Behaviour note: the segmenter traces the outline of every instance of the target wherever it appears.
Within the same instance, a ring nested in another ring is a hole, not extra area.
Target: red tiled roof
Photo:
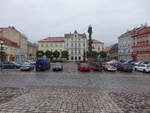
[[[130,34],[133,36],[134,36],[140,32],[141,31],[145,29],[148,31],[149,29],[150,31],[150,27],[144,26],[143,27],[135,28],[131,30],[126,32],[119,37],[120,38],[124,37],[125,35]]]
[[[113,45],[106,47],[102,50],[105,52],[109,52],[113,46]]]
[[[41,42],[64,42],[64,37],[49,37],[47,38],[46,38],[42,40],[38,41]]]

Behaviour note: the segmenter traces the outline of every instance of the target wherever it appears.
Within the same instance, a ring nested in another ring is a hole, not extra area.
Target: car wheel
[[[146,73],[148,72],[144,69],[143,72]]]
[[[37,73],[39,70],[37,67],[36,69]]]

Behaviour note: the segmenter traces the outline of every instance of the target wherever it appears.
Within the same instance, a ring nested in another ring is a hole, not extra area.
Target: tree
[[[53,52],[48,50],[45,52],[45,55],[47,58],[52,60],[53,56]]]
[[[38,59],[39,58],[40,58],[44,56],[44,52],[42,51],[37,51],[36,55]]]
[[[99,54],[95,51],[92,51],[91,55],[93,56],[91,57],[97,57],[98,55]]]
[[[60,55],[60,52],[56,50],[56,51],[53,52],[53,56],[57,59]]]
[[[87,52],[86,55],[87,53],[87,57],[89,57],[94,58],[98,56],[98,53],[95,51],[90,52],[92,53]]]
[[[3,62],[6,56],[6,53],[4,51],[0,51],[0,60]]]
[[[102,50],[99,54],[101,58],[106,58],[107,57],[107,53],[103,51]]]
[[[61,53],[61,57],[64,58],[66,58],[68,61],[69,55],[68,51],[62,51]]]

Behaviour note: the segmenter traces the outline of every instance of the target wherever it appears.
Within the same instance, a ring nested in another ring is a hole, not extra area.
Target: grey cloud
[[[15,26],[19,30],[28,36],[29,40],[33,41],[37,41],[50,35],[53,36],[62,36],[66,33],[73,32],[76,28],[80,33],[87,32],[87,28],[90,23],[93,27],[93,37],[101,41],[108,43],[113,43],[117,42],[117,37],[127,30],[132,28],[138,25],[145,23],[145,22],[150,23],[150,14],[149,16],[150,8],[149,6],[150,2],[149,0],[91,0],[4,0],[0,0],[0,15],[1,13],[0,22],[0,27],[5,27],[11,25]]]

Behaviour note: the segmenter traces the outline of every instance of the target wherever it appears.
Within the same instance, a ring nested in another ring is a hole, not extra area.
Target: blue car
[[[36,71],[43,71],[51,69],[50,68],[50,62],[46,59],[38,59],[36,62]]]

